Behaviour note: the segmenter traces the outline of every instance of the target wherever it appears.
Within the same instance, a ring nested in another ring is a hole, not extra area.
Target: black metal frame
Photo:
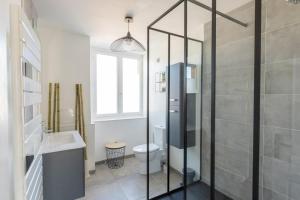
[[[167,118],[166,122],[167,126],[167,145],[168,143],[167,152],[167,165],[168,163],[167,172],[167,191],[169,194],[170,190],[170,154],[170,130],[169,126],[170,122],[169,112],[167,112]],[[171,52],[170,54],[171,48],[171,36],[172,35],[168,34],[168,59],[167,76],[167,81],[168,79],[167,88],[167,95],[166,99],[167,103],[167,111],[171,110],[170,109],[170,105],[169,101],[170,97],[170,77],[169,79],[170,71],[170,60]]]
[[[183,180],[184,194],[184,199],[186,199],[186,195],[187,195],[186,191],[187,185],[187,176],[186,178],[187,170],[187,134],[185,133],[187,129],[187,116],[186,118],[187,110],[187,88],[186,71],[188,63],[188,46],[187,29],[187,25],[188,21],[187,17],[187,0],[184,0],[184,66],[183,75],[184,85],[183,95],[184,93],[183,104],[184,108],[183,110],[184,122],[183,120],[184,134],[184,157],[183,172],[184,176]]]
[[[216,16],[218,15],[244,27],[248,26],[247,24],[223,13],[217,10],[217,0],[212,0],[212,8],[195,0],[180,0],[155,20],[147,27],[147,199],[149,199],[149,62],[150,50],[149,46],[150,42],[150,30],[168,34],[168,75],[170,72],[170,36],[176,36],[184,39],[184,66],[187,67],[188,61],[188,40],[200,42],[202,43],[202,57],[203,55],[203,41],[187,37],[187,2],[190,2],[206,10],[211,11],[212,15],[211,66],[211,144],[211,155],[210,178],[210,196],[211,200],[215,200],[215,124],[216,90]],[[259,169],[260,163],[259,159],[260,135],[260,95],[261,59],[261,12],[262,0],[255,0],[255,27],[254,68],[254,94],[253,137],[253,170],[252,193],[252,200],[259,200]],[[158,29],[153,28],[154,25],[176,8],[184,1],[184,36]],[[170,139],[169,130],[169,114],[167,111],[167,126],[168,156],[167,193],[159,196],[162,197],[166,195],[184,189],[184,199],[186,199],[186,177],[187,155],[187,139],[185,133],[184,142],[184,183],[183,187],[178,188],[170,192],[169,184],[170,180],[169,168],[170,169],[169,160],[170,162],[169,153],[170,153],[169,146]],[[202,130],[200,130],[201,134],[200,141],[200,157],[200,169],[202,172]],[[186,112],[186,93],[184,91],[184,112]],[[201,79],[201,113],[202,109],[202,77]],[[169,78],[168,81],[168,89],[167,100],[169,97]],[[186,127],[186,116],[185,115],[184,123],[184,127]],[[186,91],[186,81],[184,83],[184,90]],[[168,100],[167,108],[171,107]],[[203,62],[201,68],[203,71]],[[203,74],[201,70],[201,72],[201,77]],[[201,128],[202,126],[202,119],[201,121]],[[152,199],[159,199],[156,197]]]
[[[261,28],[262,22],[261,24],[262,18],[262,0],[255,0],[255,36],[254,59],[254,96],[253,119],[253,169],[252,192],[252,200],[259,200],[259,179],[260,157],[260,102],[261,80]]]
[[[215,199],[215,122],[216,92],[216,0],[212,0],[212,13],[211,11],[212,17],[212,28],[211,35],[212,33],[211,48],[211,145],[211,155],[210,162],[211,160],[210,173],[210,199],[213,200]]]
[[[149,71],[150,73],[149,66],[149,62],[150,50],[149,46],[150,44],[149,42],[150,30],[148,26],[147,31],[147,126],[147,136],[146,140],[147,142],[147,185],[146,183],[147,189],[146,188],[147,195],[146,193],[147,200],[149,199]]]

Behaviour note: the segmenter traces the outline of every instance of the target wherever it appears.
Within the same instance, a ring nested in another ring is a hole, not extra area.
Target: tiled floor
[[[191,200],[206,200],[210,199],[210,188],[207,184],[199,182],[200,183],[193,184],[187,187],[186,198],[186,199]],[[184,199],[184,195],[183,191],[179,191],[174,193],[173,193],[168,196],[158,199],[160,200],[180,200]],[[232,199],[217,191],[215,191],[215,199],[218,200],[232,200]]]
[[[146,199],[146,176],[138,174],[137,169],[137,161],[135,157],[125,159],[125,163],[123,167],[119,169],[109,169],[106,164],[96,165],[96,173],[86,180],[86,196],[81,200],[142,200]],[[150,196],[153,197],[161,194],[166,192],[167,184],[167,175],[161,172],[154,174],[150,175]],[[181,176],[177,173],[173,171],[170,171],[170,188],[174,189],[180,186],[181,180]]]

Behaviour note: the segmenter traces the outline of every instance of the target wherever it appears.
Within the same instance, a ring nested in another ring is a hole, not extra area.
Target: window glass
[[[123,111],[124,113],[128,113],[139,112],[140,110],[140,77],[140,71],[138,63],[138,60],[129,58],[123,58],[122,60],[123,72],[123,76],[122,74],[123,80],[123,85],[122,83],[123,91],[123,97]]]
[[[98,54],[97,57],[97,114],[113,114],[117,113],[118,109],[117,108],[117,96],[118,92],[117,79],[117,57],[113,56],[103,55]]]

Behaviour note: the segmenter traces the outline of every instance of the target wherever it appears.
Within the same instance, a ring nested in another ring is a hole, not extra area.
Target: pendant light
[[[112,51],[117,52],[144,52],[145,50],[144,46],[138,41],[131,36],[129,29],[129,24],[133,22],[133,18],[128,16],[125,17],[125,22],[128,23],[128,32],[126,36],[118,39],[113,42],[110,47]]]

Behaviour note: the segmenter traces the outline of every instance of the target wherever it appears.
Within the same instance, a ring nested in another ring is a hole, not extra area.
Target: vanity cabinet
[[[43,178],[44,186],[43,188],[44,200],[72,200],[81,198],[85,196],[85,182],[84,149],[86,145],[83,140],[78,131],[66,131],[64,132],[59,132],[45,135],[42,143],[40,153],[42,154],[43,170]]]
[[[168,100],[170,101],[169,116],[170,145],[171,145],[177,148],[182,149],[184,148],[184,134],[187,133],[187,147],[195,146],[196,124],[196,93],[186,93],[187,107],[187,113],[184,113],[184,63],[178,63],[170,66],[170,76],[169,74],[170,82],[170,95]],[[187,117],[187,127],[184,131],[184,126],[185,114]],[[193,65],[189,65],[189,67],[193,68]]]
[[[43,166],[44,195],[44,200],[71,200],[83,197],[85,196],[85,185],[84,152],[84,148],[78,149],[73,149],[65,151],[54,152],[48,153],[43,154]]]

